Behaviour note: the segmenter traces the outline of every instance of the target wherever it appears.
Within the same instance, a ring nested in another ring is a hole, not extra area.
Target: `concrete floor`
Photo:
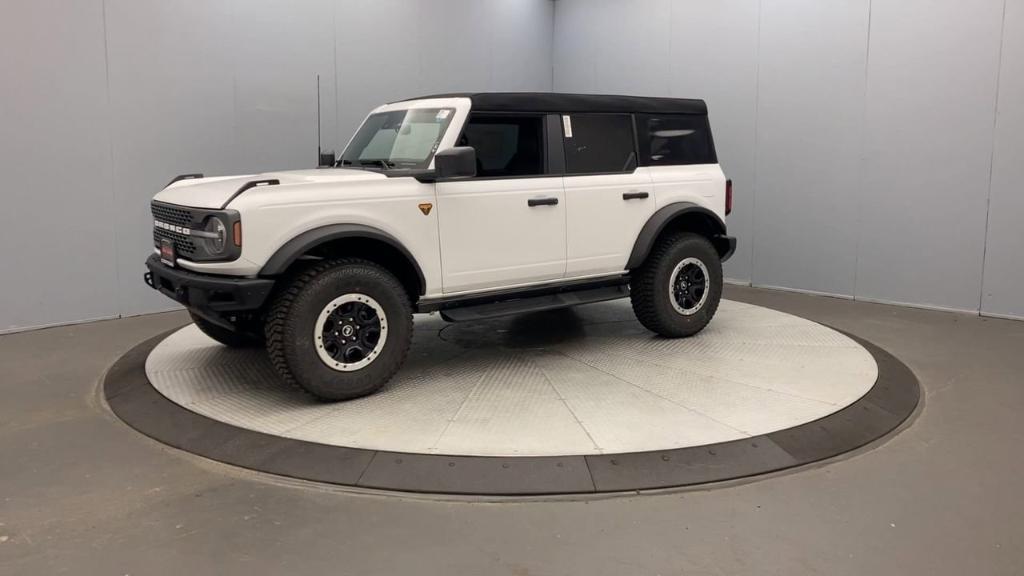
[[[645,574],[957,574],[1022,574],[1024,570],[1024,323],[778,292],[729,287],[726,296],[795,313],[865,337],[894,353],[917,373],[925,392],[918,415],[893,438],[831,462],[755,480],[697,490],[626,495],[575,501],[479,502],[358,493],[265,476],[206,461],[163,446],[127,428],[103,407],[97,386],[107,366],[136,343],[186,321],[182,312],[0,336],[0,574],[315,574]]]

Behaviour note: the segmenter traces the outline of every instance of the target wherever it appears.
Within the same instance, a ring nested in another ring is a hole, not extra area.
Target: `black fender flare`
[[[673,220],[687,214],[698,214],[705,217],[711,228],[711,237],[709,238],[715,246],[723,260],[731,256],[732,250],[727,247],[731,244],[734,248],[736,242],[727,238],[726,234],[726,225],[719,216],[709,209],[691,202],[675,202],[658,209],[648,220],[638,235],[631,253],[626,265],[627,270],[633,269],[641,265],[645,261],[658,237]]]
[[[275,276],[284,273],[292,263],[310,250],[324,243],[343,238],[362,238],[380,241],[394,248],[406,258],[416,273],[422,291],[426,285],[425,277],[421,268],[411,252],[395,236],[376,228],[359,224],[333,224],[312,229],[302,233],[288,241],[276,251],[259,272],[259,276]]]

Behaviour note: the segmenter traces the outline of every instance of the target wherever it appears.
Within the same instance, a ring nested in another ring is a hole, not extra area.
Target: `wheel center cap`
[[[345,325],[344,327],[343,325],[341,332],[343,336],[348,337],[352,336],[354,332],[354,328],[350,325]]]

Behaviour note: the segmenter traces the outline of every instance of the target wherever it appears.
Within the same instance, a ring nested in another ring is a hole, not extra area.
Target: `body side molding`
[[[425,277],[420,266],[411,253],[398,239],[384,231],[369,226],[358,224],[334,224],[308,230],[294,237],[277,250],[260,271],[259,276],[271,276],[283,273],[295,260],[310,250],[327,242],[344,238],[364,238],[383,242],[394,248],[406,258],[414,270],[420,285],[421,294],[426,285]]]
[[[676,218],[689,214],[702,216],[710,226],[713,236],[722,237],[726,236],[726,225],[714,212],[700,205],[690,202],[675,202],[658,209],[648,220],[637,237],[625,268],[629,270],[637,267],[644,262],[661,232]],[[724,260],[731,255],[731,251],[722,249],[714,238],[710,238]]]

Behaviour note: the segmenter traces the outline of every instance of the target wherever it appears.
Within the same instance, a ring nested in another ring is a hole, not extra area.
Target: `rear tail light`
[[[733,188],[731,179],[727,179],[726,183],[725,198],[725,214],[727,215],[731,213],[733,205]]]

